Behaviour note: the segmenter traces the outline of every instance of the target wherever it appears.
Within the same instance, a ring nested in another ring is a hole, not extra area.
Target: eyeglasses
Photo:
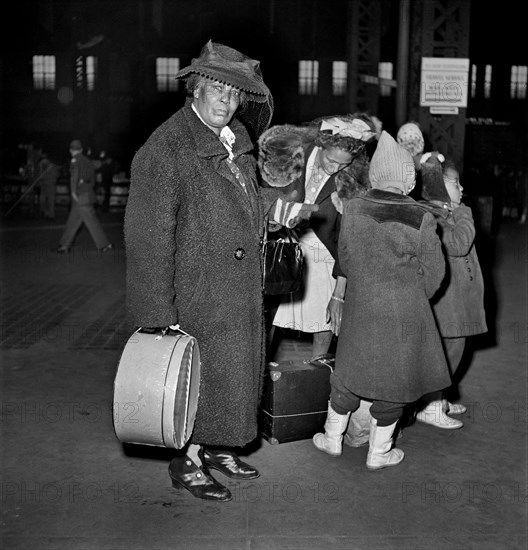
[[[206,84],[205,87],[207,94],[214,98],[224,97],[224,93],[227,96],[228,100],[240,101],[242,92],[238,89],[219,84]]]

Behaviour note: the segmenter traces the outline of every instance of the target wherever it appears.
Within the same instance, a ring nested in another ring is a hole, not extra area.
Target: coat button
[[[469,278],[471,282],[473,280],[473,276],[471,276]]]
[[[470,272],[471,272],[471,268],[469,267],[467,267],[467,271]]]
[[[244,249],[242,248],[237,248],[234,253],[234,255],[235,259],[240,260],[241,260],[245,257],[246,253]]]

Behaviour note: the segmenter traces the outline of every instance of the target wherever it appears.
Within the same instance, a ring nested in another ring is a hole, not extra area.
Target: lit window
[[[512,66],[511,70],[510,89],[510,97],[513,99],[526,99],[526,90],[528,82],[528,66]]]
[[[316,95],[318,88],[318,61],[299,61],[299,95]]]
[[[342,61],[334,61],[332,65],[332,83],[333,95],[339,96],[340,95],[345,95],[347,86],[347,63]]]
[[[477,66],[474,64],[472,64],[471,69],[471,98],[475,98],[476,94],[477,74]]]
[[[56,81],[56,67],[55,56],[49,55],[35,55],[33,58],[33,81],[34,89],[41,90],[51,90],[55,89]]]
[[[93,56],[86,56],[86,78],[87,90],[92,91],[94,90],[97,71],[97,58]]]
[[[97,58],[93,56],[78,56],[75,61],[75,72],[76,88],[83,89],[90,91],[94,91],[97,74]]]
[[[378,66],[378,75],[380,79],[380,95],[386,97],[391,96],[391,90],[392,86],[389,84],[384,84],[381,79],[388,80],[393,80],[393,63],[389,62],[380,62]]]
[[[161,92],[168,91],[177,91],[179,86],[179,81],[174,78],[179,69],[179,58],[168,58],[165,57],[156,59],[156,74],[157,90]]]
[[[492,69],[491,65],[486,65],[485,68],[484,89],[484,97],[488,100],[491,96],[492,73]]]

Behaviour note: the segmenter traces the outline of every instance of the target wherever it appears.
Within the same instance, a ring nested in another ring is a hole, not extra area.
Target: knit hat
[[[416,176],[415,166],[413,158],[409,152],[395,141],[386,131],[382,131],[381,136],[371,160],[369,170],[369,175],[371,186],[376,189],[384,190],[390,187],[400,189],[404,194],[408,194],[414,187]]]
[[[209,40],[202,49],[198,58],[193,58],[191,64],[176,73],[175,79],[183,79],[194,73],[239,89],[245,92],[248,101],[258,103],[258,108],[247,104],[240,111],[246,114],[246,116],[254,131],[259,135],[269,126],[273,113],[273,100],[270,90],[264,83],[259,61],[253,59],[232,48]]]
[[[451,200],[444,183],[443,174],[443,169],[442,164],[445,160],[442,154],[435,151],[422,156],[421,163],[422,184],[421,193],[423,198],[428,201],[450,202]]]
[[[400,145],[410,152],[412,156],[415,156],[423,153],[424,149],[424,140],[423,135],[417,123],[409,122],[402,125],[398,131],[397,136],[397,140]]]

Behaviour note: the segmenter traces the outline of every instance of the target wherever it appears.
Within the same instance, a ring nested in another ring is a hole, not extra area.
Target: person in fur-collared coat
[[[319,118],[303,126],[282,125],[272,127],[259,138],[259,166],[263,179],[271,184],[278,182],[282,183],[281,192],[296,200],[318,205],[319,210],[306,221],[296,226],[296,235],[299,239],[304,256],[303,285],[299,291],[280,297],[280,303],[272,304],[271,320],[273,327],[291,329],[312,334],[312,358],[328,353],[333,335],[339,333],[342,306],[346,283],[337,261],[337,247],[340,217],[335,203],[339,189],[350,194],[365,192],[368,187],[368,162],[366,151],[367,143],[375,138],[375,124],[366,114],[346,114]]]
[[[273,189],[262,190],[257,186],[255,148],[249,132],[259,135],[269,124],[273,110],[272,96],[263,81],[258,62],[231,48],[209,41],[191,65],[179,71],[175,77],[184,79],[190,96],[183,107],[153,132],[134,157],[131,169],[131,182],[124,227],[127,262],[127,298],[129,311],[137,326],[153,330],[178,325],[198,341],[201,361],[199,395],[194,427],[188,446],[170,462],[169,473],[174,486],[186,488],[194,497],[225,502],[232,498],[230,491],[210,474],[212,468],[231,478],[240,480],[257,478],[260,472],[239,458],[233,449],[247,445],[257,437],[257,415],[264,364],[261,246],[264,215],[273,204],[274,220],[288,225],[292,214],[301,217],[306,210],[301,204],[286,206],[283,201],[273,201]]]
[[[345,206],[339,239],[339,262],[347,277],[347,282],[342,325],[337,348],[335,369],[331,376],[331,393],[325,432],[316,434],[313,439],[317,448],[335,457],[342,453],[342,439],[351,413],[358,409],[361,398],[372,400],[367,468],[374,470],[399,464],[405,455],[400,449],[391,449],[393,432],[406,404],[414,402],[421,396],[451,381],[440,338],[429,301],[440,286],[445,273],[445,264],[434,216],[408,195],[416,183],[413,157],[387,133],[383,131],[370,164],[369,173],[372,189],[363,196],[351,199]]]

